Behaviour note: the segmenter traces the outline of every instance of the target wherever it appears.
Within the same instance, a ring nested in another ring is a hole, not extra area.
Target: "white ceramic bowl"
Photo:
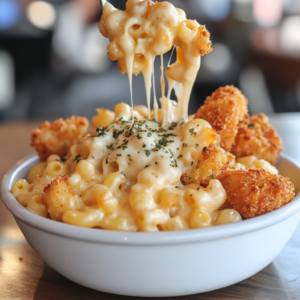
[[[278,254],[290,238],[298,222],[300,215],[300,195],[284,207],[270,213],[248,220],[237,223],[202,229],[173,232],[145,233],[119,232],[95,229],[88,229],[61,223],[35,215],[21,206],[10,192],[12,185],[17,179],[25,178],[30,168],[38,162],[38,156],[31,156],[19,162],[4,176],[1,188],[1,198],[14,217],[29,244],[42,258],[49,265],[55,270],[72,281],[90,288],[105,292],[123,295],[138,296],[177,296],[205,292],[228,286],[250,277],[268,265]],[[283,155],[277,165],[282,175],[290,177],[296,186],[296,193],[300,191],[300,169],[298,165]]]

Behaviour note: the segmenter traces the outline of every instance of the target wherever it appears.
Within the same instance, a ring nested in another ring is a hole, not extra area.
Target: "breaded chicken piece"
[[[209,122],[212,127],[221,137],[221,147],[225,149],[226,151],[230,151],[234,143],[238,130],[238,126],[239,122],[243,119],[248,112],[247,105],[248,102],[246,98],[241,92],[241,91],[233,86],[225,86],[218,89],[210,96],[206,98],[204,105],[200,107],[194,118],[200,118],[204,119]]]
[[[261,215],[279,208],[288,203],[295,197],[294,186],[290,179],[279,175],[269,173],[262,169],[256,169],[242,170],[228,169],[218,177],[227,193],[227,201],[245,218],[250,218]]]
[[[43,161],[47,159],[48,156],[52,154],[56,154],[62,157],[67,153],[71,145],[73,144],[85,134],[88,128],[89,124],[88,120],[83,117],[77,117],[73,116],[67,120],[59,119],[55,121],[51,124],[47,121],[40,125],[37,129],[33,130],[31,138],[31,144],[36,150]]]
[[[236,135],[235,143],[231,152],[238,158],[241,157],[254,155],[259,159],[263,159],[267,161],[272,164],[276,163],[280,152],[283,150],[282,141],[280,137],[277,133],[274,127],[268,124],[268,117],[261,113],[250,118],[245,118],[240,124],[237,136]]]
[[[232,164],[234,164],[235,157],[231,154],[225,151],[221,148],[215,145],[211,145],[208,147],[204,147],[199,158],[197,165],[189,172],[182,175],[181,180],[184,184],[188,184],[195,183],[204,187],[208,186],[210,180],[218,177],[225,170]]]
[[[52,220],[62,221],[62,217],[64,213],[68,210],[72,210],[80,208],[81,204],[80,200],[77,199],[75,191],[69,186],[67,182],[69,178],[64,174],[53,181],[44,188],[44,192],[42,200],[48,211],[50,215]]]

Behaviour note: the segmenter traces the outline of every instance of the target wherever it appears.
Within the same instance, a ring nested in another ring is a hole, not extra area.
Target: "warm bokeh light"
[[[35,26],[41,29],[48,29],[52,27],[55,21],[56,17],[56,12],[53,6],[49,3],[42,1],[34,1],[29,4],[27,8],[26,14],[27,16],[29,21]]]
[[[277,24],[278,24],[281,19],[282,15],[282,1],[280,0],[254,0],[253,9],[254,18],[257,23],[262,26],[273,26]]]
[[[294,54],[300,57],[300,16],[290,16],[292,17],[287,17],[283,22],[281,27],[280,36],[280,42],[283,49],[287,52],[291,54]]]

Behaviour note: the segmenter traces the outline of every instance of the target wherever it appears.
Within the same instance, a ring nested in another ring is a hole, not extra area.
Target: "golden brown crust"
[[[70,118],[65,120],[61,119],[56,120],[51,124],[47,121],[40,125],[37,129],[33,130],[31,138],[31,145],[35,148],[39,155],[42,160],[46,160],[50,154],[56,154],[62,157],[67,153],[71,145],[73,144],[85,134],[88,128],[89,124],[88,120],[83,117],[77,117],[73,116]]]
[[[227,169],[232,162],[234,162],[234,156],[220,148],[215,145],[211,145],[208,147],[204,147],[202,151],[197,164],[194,169],[189,172],[182,174],[181,181],[185,184],[195,183],[204,187],[208,186],[210,179],[216,178],[218,176]]]
[[[261,215],[279,208],[288,203],[295,197],[294,186],[290,179],[282,176],[269,173],[262,169],[237,170],[233,169],[228,169],[218,177],[227,193],[227,201],[245,218],[250,218]]]
[[[231,152],[238,158],[240,157],[249,156],[255,155],[257,158],[265,160],[272,164],[276,163],[280,152],[283,150],[281,137],[277,133],[274,127],[268,124],[268,117],[261,113],[262,114],[255,115],[250,118],[246,118],[240,123],[238,133],[235,140],[235,144]]]
[[[195,116],[196,119],[200,118],[204,119],[209,122],[212,127],[221,137],[221,147],[225,149],[226,151],[230,151],[234,143],[238,130],[238,125],[241,120],[247,115],[247,100],[240,90],[232,86],[224,86],[226,87],[221,87],[214,92],[211,96],[207,97],[203,106],[201,106]]]
[[[209,53],[213,50],[211,47],[212,44],[210,40],[210,33],[209,33],[204,25],[200,25],[198,29],[198,35],[203,37],[204,38],[199,38],[198,41],[200,48],[199,52],[202,56]]]
[[[67,185],[68,177],[69,176],[63,175],[54,180],[44,188],[44,192],[42,200],[48,211],[52,219],[60,221],[62,220],[62,216],[65,211],[69,206],[69,202],[75,196],[75,192],[72,188]]]

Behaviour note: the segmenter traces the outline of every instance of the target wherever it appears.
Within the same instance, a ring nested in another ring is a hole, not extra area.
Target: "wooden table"
[[[121,299],[130,298],[98,292],[78,285],[66,279],[46,265],[38,255],[30,248],[16,224],[12,216],[0,201],[0,300],[40,300],[55,299],[59,300],[74,299]],[[300,223],[289,242],[275,260],[259,273],[250,278],[232,286],[215,291],[202,294],[171,298],[169,299],[250,299],[271,300],[300,299]],[[15,162],[28,154],[32,153],[29,143],[30,131],[36,126],[37,122],[17,123],[0,125],[0,179],[4,174]],[[293,114],[280,114],[271,116],[270,120],[283,138],[286,153],[300,162],[300,141],[299,137],[300,127],[300,113]]]

